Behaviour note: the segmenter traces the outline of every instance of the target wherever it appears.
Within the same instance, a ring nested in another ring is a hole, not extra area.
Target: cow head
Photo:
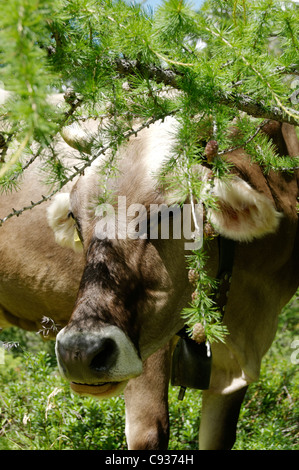
[[[76,249],[83,247],[86,262],[75,306],[69,323],[57,336],[56,349],[59,367],[63,376],[71,382],[72,389],[80,394],[89,394],[102,399],[120,393],[129,379],[142,373],[142,363],[148,356],[161,347],[181,329],[184,323],[181,314],[182,309],[187,306],[191,298],[191,288],[187,277],[185,240],[170,235],[169,239],[150,239],[145,231],[138,237],[124,235],[120,228],[122,221],[119,217],[110,237],[108,235],[109,215],[106,210],[106,225],[102,223],[99,214],[99,174],[91,171],[90,175],[81,177],[70,193],[59,194],[49,208],[48,219],[58,243]],[[270,200],[236,176],[225,182],[216,180],[210,188],[218,198],[218,209],[208,211],[208,217],[221,235],[241,241],[248,241],[276,230],[279,222],[279,216]],[[165,202],[165,195],[155,189],[154,181],[137,181],[134,166],[126,167],[126,177],[120,175],[114,189],[116,195],[126,197],[126,212],[133,202],[143,204],[148,219],[150,203]],[[137,168],[146,172],[146,165]],[[114,215],[118,212],[114,204]]]

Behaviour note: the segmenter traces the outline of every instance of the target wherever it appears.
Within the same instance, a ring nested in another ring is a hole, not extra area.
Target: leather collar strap
[[[235,241],[219,236],[218,239],[218,250],[219,256],[218,267],[218,271],[216,279],[218,280],[218,285],[215,290],[212,294],[212,297],[215,302],[220,310],[223,317],[231,284],[235,253]]]

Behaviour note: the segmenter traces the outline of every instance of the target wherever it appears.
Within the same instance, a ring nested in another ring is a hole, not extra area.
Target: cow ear
[[[49,207],[47,211],[47,217],[49,226],[51,227],[53,231],[55,236],[55,240],[60,246],[70,248],[77,252],[81,252],[83,248],[81,242],[78,238],[77,231],[76,227],[75,227],[73,218],[69,216],[70,210],[70,193],[61,193],[56,196],[52,203]]]
[[[267,234],[275,232],[277,230],[281,216],[275,209],[273,203],[264,195],[255,190],[243,180],[237,177],[234,177],[226,182],[218,180],[215,181],[214,192],[217,198],[217,209],[210,209],[208,212],[208,218],[217,231],[222,235],[228,238],[238,241],[245,241],[249,242],[255,238],[260,238]]]

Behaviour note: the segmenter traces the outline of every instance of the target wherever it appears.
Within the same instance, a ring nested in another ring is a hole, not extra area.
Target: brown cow
[[[187,276],[184,240],[173,238],[169,240],[125,237],[120,229],[123,220],[117,219],[116,237],[102,236],[99,212],[100,185],[97,164],[66,193],[59,195],[48,209],[48,219],[59,244],[76,248],[79,243],[74,237],[74,217],[84,250],[84,257],[55,245],[46,225],[45,208],[41,206],[20,219],[10,219],[0,230],[1,269],[0,274],[0,318],[4,326],[14,324],[27,329],[38,329],[41,318],[45,314],[66,327],[57,336],[57,356],[60,369],[76,392],[103,398],[119,393],[125,388],[126,412],[126,435],[130,449],[156,449],[166,447],[168,438],[167,394],[171,349],[168,343],[184,325],[180,310],[189,304],[192,290]],[[228,156],[235,165],[234,176],[227,185],[217,180],[213,189],[219,199],[219,211],[210,211],[209,216],[220,234],[237,240],[231,287],[224,318],[229,334],[225,343],[212,343],[213,364],[210,388],[203,392],[203,406],[200,430],[200,448],[207,449],[231,448],[235,439],[235,430],[240,407],[248,384],[258,379],[261,360],[275,336],[278,313],[294,293],[298,285],[298,240],[296,202],[298,192],[297,177],[284,172],[264,174],[257,164],[251,164],[243,151],[237,150]],[[169,133],[175,122],[170,119],[164,123],[158,123],[143,131],[119,152],[119,177],[109,181],[109,189],[114,195],[126,197],[126,209],[137,203],[149,209],[150,204],[173,203],[175,195],[166,194],[155,185],[155,173],[168,156],[172,144]],[[22,193],[1,197],[1,218],[12,208],[22,205],[25,198],[30,201],[37,192],[36,174],[31,173],[24,182]],[[299,149],[292,127],[277,125],[272,138],[282,154],[296,155]],[[218,265],[217,240],[208,244],[210,274],[215,276]],[[83,272],[74,309],[73,303],[83,268]],[[198,177],[207,178],[203,168]]]

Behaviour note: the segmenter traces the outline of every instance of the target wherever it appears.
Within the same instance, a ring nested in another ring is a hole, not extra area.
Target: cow
[[[168,444],[169,428],[167,397],[174,343],[185,322],[180,312],[191,302],[192,289],[186,267],[185,239],[124,235],[122,220],[118,218],[112,238],[106,231],[109,217],[106,213],[106,228],[101,224],[100,209],[104,191],[113,196],[110,204],[117,214],[117,201],[125,201],[126,215],[134,203],[146,208],[147,215],[151,205],[182,203],[175,192],[166,191],[157,182],[157,174],[171,153],[173,143],[172,136],[177,121],[173,117],[157,122],[137,133],[117,152],[118,174],[102,184],[103,176],[99,169],[107,156],[99,157],[90,169],[67,187],[51,201],[40,205],[19,218],[11,218],[0,228],[0,326],[5,327],[13,325],[29,330],[39,330],[42,317],[49,317],[62,327],[56,338],[56,353],[60,372],[76,393],[104,399],[124,392],[126,409],[126,436],[129,449],[166,449]],[[296,207],[298,192],[297,172],[266,172],[252,161],[243,149],[236,149],[225,156],[232,164],[232,177],[225,183],[215,178],[212,189],[218,201],[218,208],[209,210],[207,216],[220,236],[235,241],[232,277],[223,320],[229,332],[224,343],[212,343],[212,369],[209,388],[203,391],[202,414],[199,433],[199,449],[231,449],[235,441],[239,412],[248,385],[258,379],[261,362],[275,335],[279,313],[296,291],[299,279],[298,218]],[[1,195],[0,218],[4,217],[14,207],[19,207],[45,193],[40,181],[40,171],[37,163],[25,174],[20,193]],[[272,122],[263,131],[269,135],[280,154],[298,155],[298,142],[294,128],[290,125]],[[219,266],[218,242],[216,237],[203,244],[208,256],[207,271],[214,278]],[[69,146],[84,148],[84,137],[70,128],[65,130],[64,137]],[[197,169],[198,177],[208,181],[210,168],[203,166]],[[69,148],[60,142],[60,152],[69,152]],[[129,222],[135,217],[131,211]],[[88,149],[91,140],[87,135]]]

